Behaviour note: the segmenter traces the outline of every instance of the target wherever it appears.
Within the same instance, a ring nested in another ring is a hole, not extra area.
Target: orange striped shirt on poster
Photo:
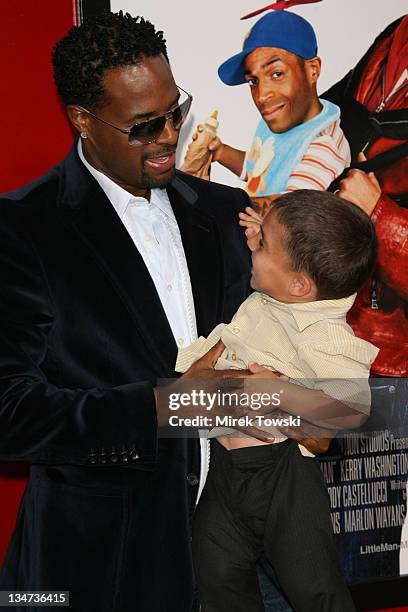
[[[301,161],[296,167],[289,179],[287,186],[286,191],[294,191],[300,189],[326,190],[335,178],[341,174],[345,168],[350,165],[351,157],[349,144],[340,126],[340,121],[338,118],[333,124],[323,131],[310,143],[309,147]]]

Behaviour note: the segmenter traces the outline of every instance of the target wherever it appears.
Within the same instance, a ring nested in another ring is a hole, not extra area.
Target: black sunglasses
[[[174,129],[178,131],[184,122],[190,109],[193,97],[180,87],[178,87],[187,97],[183,102],[162,115],[135,124],[126,130],[118,127],[103,119],[102,119],[83,107],[79,106],[79,108],[97,120],[123,133],[128,135],[128,142],[130,146],[140,146],[149,144],[155,142],[156,140],[164,130],[167,120],[171,119]]]

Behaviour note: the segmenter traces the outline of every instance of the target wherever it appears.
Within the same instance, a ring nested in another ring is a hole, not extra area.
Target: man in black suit
[[[249,291],[250,258],[237,217],[249,202],[243,191],[209,183],[175,172],[175,152],[180,129],[192,99],[174,82],[161,32],[142,19],[108,13],[73,29],[54,49],[53,62],[57,87],[71,120],[81,137],[67,157],[47,174],[19,190],[2,196],[0,211],[0,459],[22,460],[33,465],[0,578],[0,589],[71,590],[71,609],[91,611],[188,612],[196,608],[190,550],[190,524],[200,481],[200,456],[198,439],[160,439],[157,426],[164,418],[156,411],[154,391],[158,379],[173,377],[177,347],[211,331],[219,321],[228,321]],[[211,371],[214,351],[193,370],[196,377]]]
[[[177,348],[208,334],[220,321],[228,321],[249,292],[250,257],[237,216],[250,203],[244,191],[207,182],[175,171],[175,152],[180,129],[192,99],[173,79],[163,38],[149,22],[128,15],[107,13],[74,28],[56,46],[53,57],[55,80],[70,119],[81,137],[67,157],[47,174],[19,190],[2,196],[0,207],[0,459],[20,460],[31,463],[29,479],[0,578],[0,590],[71,590],[71,610],[93,612],[190,612],[197,609],[191,559],[191,518],[206,469],[200,470],[200,446],[197,439],[160,437],[160,427],[168,421],[168,404],[156,406],[155,393],[159,379],[173,377]],[[223,349],[217,346],[180,378],[216,379],[217,386],[227,374],[212,367]],[[228,373],[229,378],[249,375],[243,370]],[[266,433],[244,430],[265,440]]]

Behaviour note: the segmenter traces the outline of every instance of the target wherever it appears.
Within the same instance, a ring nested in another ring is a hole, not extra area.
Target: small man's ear
[[[86,138],[89,130],[90,115],[83,110],[80,106],[74,105],[67,105],[67,113],[70,120],[72,124],[79,133],[82,138]]]
[[[295,274],[291,280],[289,286],[289,291],[290,295],[296,298],[315,298],[315,294],[316,290],[315,284],[311,278],[307,274],[300,272]]]
[[[321,59],[317,56],[309,60],[305,60],[305,68],[310,84],[316,83],[320,75],[321,69]]]

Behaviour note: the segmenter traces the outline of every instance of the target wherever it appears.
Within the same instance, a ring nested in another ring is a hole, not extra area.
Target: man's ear
[[[72,124],[79,133],[80,134],[87,134],[89,126],[90,120],[89,114],[84,111],[80,106],[74,105],[68,105],[66,109],[69,118]]]
[[[297,272],[291,279],[289,285],[289,293],[292,297],[302,299],[315,299],[316,293],[317,293],[315,283],[306,273],[302,272]]]
[[[309,60],[305,60],[305,68],[308,79],[311,84],[315,84],[320,76],[321,68],[321,58],[317,56]]]

